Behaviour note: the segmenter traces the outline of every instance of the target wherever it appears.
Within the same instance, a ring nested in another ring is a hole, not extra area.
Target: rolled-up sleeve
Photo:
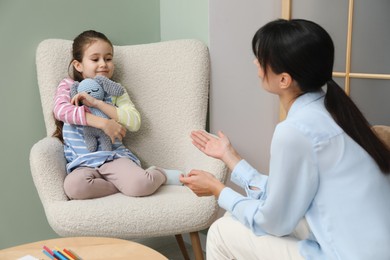
[[[231,181],[245,189],[247,196],[256,199],[260,199],[265,193],[266,185],[268,178],[268,176],[261,174],[255,169],[245,160],[241,160],[235,167],[232,172],[231,177]]]

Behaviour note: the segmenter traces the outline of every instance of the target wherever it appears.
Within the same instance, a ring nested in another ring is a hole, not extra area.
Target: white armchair
[[[199,241],[198,231],[207,228],[214,220],[219,209],[214,197],[198,197],[184,186],[163,185],[155,194],[145,197],[128,197],[119,193],[98,199],[84,200],[69,200],[62,189],[65,176],[65,161],[62,144],[51,136],[55,128],[52,112],[54,93],[59,82],[68,75],[68,67],[71,57],[71,40],[49,39],[40,43],[37,49],[36,58],[38,81],[47,135],[32,147],[30,155],[30,163],[33,180],[44,208],[49,224],[58,235],[66,237],[73,236],[101,236],[128,239],[174,235],[180,244],[182,240],[181,234],[190,233],[196,259],[204,259]],[[209,60],[208,49],[202,42],[195,40],[178,40],[174,41],[128,46],[114,46],[114,52],[116,68],[113,79],[121,83],[127,90],[132,100],[140,112],[142,120],[141,129],[135,133],[127,133],[124,142],[141,160],[144,168],[154,165],[166,168],[179,169],[187,173],[192,168],[203,169],[215,174],[219,180],[225,181],[227,169],[222,162],[205,156],[192,145],[189,136],[192,129],[205,129],[208,100],[209,72]]]

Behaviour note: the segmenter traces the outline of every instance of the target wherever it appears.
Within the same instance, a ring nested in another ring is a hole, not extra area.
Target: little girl
[[[87,199],[98,198],[120,192],[128,196],[146,196],[152,194],[163,184],[181,184],[179,180],[180,171],[162,169],[154,166],[145,170],[141,167],[139,159],[128,149],[121,142],[126,133],[126,129],[130,131],[138,131],[141,123],[140,115],[126,92],[120,97],[111,97],[112,104],[96,99],[84,92],[78,94],[70,99],[70,89],[74,81],[81,81],[86,78],[93,78],[97,76],[112,77],[114,71],[113,54],[113,45],[104,34],[90,30],[82,33],[73,40],[72,60],[70,66],[73,66],[73,77],[63,79],[58,86],[55,97],[54,112],[57,128],[53,136],[58,137],[64,144],[64,150],[67,161],[67,175],[64,182],[64,191],[70,199]],[[96,152],[90,152],[84,143],[83,127],[87,125],[101,129],[110,137],[113,144],[112,151],[102,151],[100,145]],[[87,107],[94,107],[99,109],[109,117],[109,119],[96,116],[90,113]],[[75,146],[74,139],[81,140],[81,145]]]

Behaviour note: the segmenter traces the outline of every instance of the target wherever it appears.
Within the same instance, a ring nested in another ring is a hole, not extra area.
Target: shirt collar
[[[295,112],[299,110],[303,107],[325,96],[325,92],[321,89],[321,90],[314,92],[308,92],[300,96],[295,100],[290,109],[287,116],[294,114]]]

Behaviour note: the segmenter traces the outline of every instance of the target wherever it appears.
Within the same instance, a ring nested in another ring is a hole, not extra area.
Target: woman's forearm
[[[229,148],[224,154],[221,159],[228,167],[231,170],[233,170],[238,163],[242,160],[242,158],[235,149],[231,146]]]

